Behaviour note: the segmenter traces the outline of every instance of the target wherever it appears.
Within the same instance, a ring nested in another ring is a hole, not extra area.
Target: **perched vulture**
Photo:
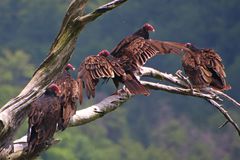
[[[146,61],[156,55],[167,54],[173,53],[178,54],[182,52],[183,45],[179,43],[173,42],[161,41],[157,40],[149,39],[149,31],[153,31],[154,32],[155,30],[153,26],[147,23],[148,24],[144,24],[142,28],[141,28],[133,34],[128,36],[121,41],[111,52],[111,55],[117,58],[121,59],[122,64],[126,71],[127,70],[132,72],[134,71],[138,71],[140,67],[146,63]]]
[[[77,110],[76,103],[78,99],[81,105],[82,101],[82,84],[77,82],[71,75],[69,72],[70,70],[74,71],[75,69],[71,64],[67,64],[67,65],[64,70],[63,73],[60,74],[53,83],[57,84],[59,87],[61,91],[61,93],[59,96],[61,99],[61,107],[62,105],[61,112],[61,118],[57,129],[64,130],[67,126],[71,117],[76,113],[76,108]]]
[[[224,69],[224,65],[222,63],[222,59],[217,52],[216,52],[212,49],[199,49],[190,43],[185,43],[185,47],[189,49],[189,51],[184,51],[185,53],[182,58],[182,65],[184,69],[186,74],[189,78],[190,81],[195,88],[211,87],[218,90],[222,91],[224,90],[228,90],[231,88],[230,85],[227,85],[225,80],[226,76]]]
[[[81,64],[79,68],[78,75],[78,82],[80,83],[84,83],[86,90],[87,97],[90,98],[95,96],[95,88],[97,84],[101,78],[106,79],[113,79],[115,85],[116,85],[117,88],[119,83],[120,82],[126,85],[131,94],[140,94],[149,95],[149,91],[142,85],[140,83],[133,74],[126,73],[125,71],[119,63],[118,59],[111,56],[109,52],[108,52],[103,51],[98,53],[98,55],[94,56],[90,56],[86,57],[84,61]]]
[[[46,90],[44,94],[33,102],[31,103],[30,108],[30,112],[28,116],[29,117],[28,122],[29,125],[27,137],[28,147],[28,152],[30,153],[37,152],[44,148],[44,147],[52,138],[55,132],[61,115],[61,106],[58,95],[61,91],[57,85],[55,84],[51,84]]]

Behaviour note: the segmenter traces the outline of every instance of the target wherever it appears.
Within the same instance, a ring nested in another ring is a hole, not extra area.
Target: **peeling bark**
[[[28,105],[43,94],[45,88],[53,81],[57,74],[61,72],[71,57],[76,44],[77,39],[80,32],[84,27],[87,24],[103,14],[104,13],[113,9],[128,0],[116,0],[102,6],[97,9],[91,13],[83,15],[83,11],[88,1],[89,0],[73,0],[70,5],[65,16],[59,33],[53,44],[47,57],[35,72],[31,80],[27,85],[17,97],[12,99],[5,105],[0,109],[0,159],[5,159],[13,150],[12,144],[13,142],[13,138],[17,130],[22,123],[25,118],[29,110]]]

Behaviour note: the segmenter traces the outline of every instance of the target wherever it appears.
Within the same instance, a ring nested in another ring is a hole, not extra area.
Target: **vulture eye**
[[[107,50],[103,50],[99,52],[98,55],[99,56],[105,56],[106,57],[110,55],[110,52]]]
[[[65,69],[66,70],[70,70],[74,71],[75,69],[75,67],[71,64],[70,63],[68,64],[67,65]]]
[[[147,23],[146,24],[145,23],[143,27],[148,31],[156,32],[155,31],[155,29],[151,24]]]

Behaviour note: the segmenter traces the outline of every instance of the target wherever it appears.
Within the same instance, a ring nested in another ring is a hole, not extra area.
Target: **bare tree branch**
[[[239,137],[240,135],[240,129],[238,125],[231,117],[228,113],[222,106],[222,105],[211,99],[208,99],[207,101],[220,111],[227,120],[226,122],[230,122],[234,127],[238,133]],[[220,128],[222,128],[226,124],[228,123],[224,123]]]
[[[201,93],[196,91],[191,91],[191,89],[188,89],[176,87],[171,86],[158,83],[156,83],[145,81],[141,81],[141,83],[145,86],[150,89],[157,90],[161,90],[166,91],[172,93],[178,94],[191,96],[203,98],[213,99],[216,97],[210,94]]]
[[[71,57],[77,41],[78,35],[85,25],[100,16],[104,13],[113,9],[128,0],[115,0],[107,4],[100,7],[89,14],[83,15],[83,11],[88,0],[73,0],[71,3],[65,16],[60,31],[51,48],[48,56],[36,71],[32,79],[19,95],[15,98],[9,101],[5,106],[0,109],[0,159],[31,159],[37,156],[37,152],[35,155],[28,155],[26,151],[28,146],[26,136],[13,142],[13,138],[15,133],[25,118],[29,110],[28,105],[42,94],[44,90],[64,67]],[[240,136],[240,130],[238,126],[220,103],[222,101],[218,95],[223,96],[235,104],[239,106],[238,102],[227,95],[221,92],[213,90],[201,90],[191,89],[185,78],[161,72],[152,68],[142,66],[141,75],[172,83],[175,86],[173,86],[145,81],[140,82],[150,89],[165,91],[172,93],[201,98],[208,101],[210,103],[222,113],[227,121],[223,126],[228,123],[232,124]],[[118,93],[106,98],[99,103],[84,109],[77,111],[70,121],[69,127],[73,127],[85,124],[95,120],[116,109],[129,99],[132,97],[123,90],[120,90]],[[53,139],[45,146],[44,150],[57,143],[59,141]]]
[[[102,6],[90,14],[91,16],[82,15],[86,4],[88,0],[73,0],[70,5],[64,18],[60,31],[51,48],[47,58],[43,62],[35,72],[31,80],[27,85],[17,97],[12,99],[5,105],[0,109],[0,159],[4,159],[12,152],[12,148],[13,138],[16,131],[21,125],[27,114],[29,109],[28,105],[37,98],[43,93],[45,88],[53,81],[55,77],[59,74],[70,59],[74,50],[79,33],[84,27],[88,23],[92,21],[106,12],[109,11],[118,6],[128,0],[115,0],[110,3],[106,5]],[[75,21],[76,18],[80,18],[82,21]]]
[[[240,107],[240,103],[238,102],[234,99],[228,95],[220,91],[210,88],[210,92],[211,90],[212,92],[225,98],[234,104],[238,107]]]
[[[141,76],[144,77],[149,77],[154,78],[160,80],[165,80],[173,84],[175,84],[181,87],[187,88],[187,84],[176,76],[173,75],[168,73],[164,73],[152,68],[148,67],[141,67]]]
[[[113,111],[119,107],[131,97],[132,96],[128,95],[123,89],[121,90],[119,90],[118,93],[115,94],[106,98],[99,103],[87,108],[77,111],[75,115],[72,117],[69,125],[70,127],[82,125],[90,122],[102,117],[103,116],[108,113]]]
[[[221,114],[223,114],[227,121],[231,123],[237,131],[239,135],[240,131],[240,130],[237,124],[231,117],[228,113],[217,101],[219,101],[219,100],[212,92],[206,93],[207,91],[203,93],[199,91],[195,90],[191,91],[191,89],[183,88],[179,88],[184,84],[184,80],[179,79],[177,76],[173,76],[172,74],[163,73],[154,69],[147,67],[143,67],[142,72],[143,73],[150,77],[158,79],[164,79],[176,85],[179,85],[180,87],[171,86],[162,84],[145,81],[141,81],[142,85],[143,84],[151,89],[165,91],[172,93],[179,94],[187,96],[192,96],[197,97],[203,99],[207,101],[212,105],[219,110]],[[104,116],[106,114],[113,111],[119,107],[125,102],[131,98],[132,96],[128,95],[124,90],[119,90],[118,93],[108,97],[103,100],[97,104],[91,106],[87,108],[79,110],[76,113],[72,118],[70,122],[69,127],[73,127],[86,124]],[[14,151],[16,151],[17,152],[12,155],[14,155],[18,152],[18,153],[22,153],[23,150],[27,148],[26,138],[22,138],[19,140],[15,141],[14,146]],[[150,72],[148,71],[154,71],[153,74],[149,74]]]

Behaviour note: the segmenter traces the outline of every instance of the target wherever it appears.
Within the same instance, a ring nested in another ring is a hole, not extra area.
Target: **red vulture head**
[[[186,43],[184,46],[187,48],[191,48],[192,46],[192,44],[190,43]]]
[[[65,68],[66,71],[72,70],[73,72],[75,69],[75,67],[71,64],[69,62]]]
[[[155,28],[150,24],[149,23],[145,23],[143,27],[146,31],[148,31],[155,32]]]
[[[52,91],[56,93],[57,95],[60,94],[61,94],[61,90],[60,90],[59,86],[53,83],[54,84],[49,85],[47,89]]]
[[[103,50],[99,52],[98,55],[98,56],[102,56],[106,57],[110,55],[110,52],[107,50]]]

